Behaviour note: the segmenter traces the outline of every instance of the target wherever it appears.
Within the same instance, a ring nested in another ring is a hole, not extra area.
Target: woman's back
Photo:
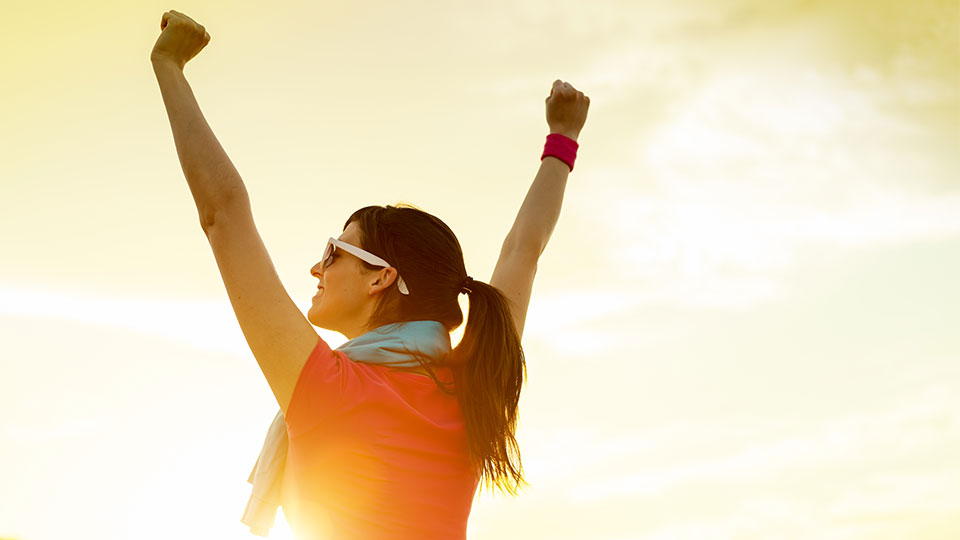
[[[301,373],[285,417],[290,441],[283,482],[283,509],[292,530],[301,538],[370,538],[465,538],[467,522],[478,481],[470,462],[467,435],[456,396],[444,393],[429,376],[394,370],[386,366],[349,361],[341,352],[333,352],[321,338]],[[451,374],[446,368],[436,372],[441,381],[451,381]]]

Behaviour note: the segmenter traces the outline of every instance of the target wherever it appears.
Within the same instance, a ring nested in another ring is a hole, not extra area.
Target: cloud
[[[797,266],[811,250],[867,250],[890,245],[938,239],[960,234],[960,190],[954,179],[958,170],[957,145],[945,142],[943,130],[914,113],[911,103],[929,101],[951,111],[950,91],[937,81],[913,83],[898,70],[888,77],[863,66],[853,73],[790,66],[782,68],[742,68],[715,75],[677,101],[656,126],[639,129],[620,156],[607,154],[604,163],[584,162],[568,192],[578,203],[567,211],[578,229],[591,231],[591,241],[605,245],[604,269],[613,282],[638,281],[637,305],[663,304],[741,309],[780,297],[784,292],[779,276]],[[585,145],[583,153],[600,151]]]
[[[960,94],[954,31],[959,13],[933,1],[910,5],[883,1],[866,9],[858,2],[740,2],[694,3],[651,11],[644,5],[616,6],[623,19],[614,37],[595,40],[588,54],[571,59],[569,81],[592,97],[591,115],[582,135],[579,167],[568,184],[568,204],[561,219],[576,224],[564,233],[581,242],[605,245],[606,257],[579,271],[595,275],[598,268],[617,288],[592,287],[600,299],[618,294],[635,306],[674,306],[743,310],[788,295],[781,278],[812,252],[862,250],[960,235],[960,186],[955,179],[960,166]],[[551,16],[579,27],[578,35],[602,31],[610,22],[602,12],[563,3],[549,6]],[[494,83],[494,93],[522,96],[542,87],[542,74],[523,69]],[[532,14],[547,6],[529,5]],[[635,292],[622,290],[632,282]]]
[[[953,389],[943,384],[901,401],[889,410],[872,413],[863,413],[832,419],[805,433],[796,433],[776,440],[752,443],[724,457],[695,460],[683,464],[624,474],[619,466],[611,463],[608,467],[617,471],[605,474],[606,478],[585,482],[578,482],[568,490],[568,496],[580,503],[615,497],[638,496],[658,496],[670,489],[683,485],[716,482],[727,485],[764,483],[789,474],[803,474],[807,471],[853,464],[868,465],[899,460],[915,461],[917,455],[934,448],[960,444],[960,404]],[[715,438],[717,431],[708,431],[694,448],[714,448],[730,442]],[[691,448],[690,441],[675,441],[665,438],[661,443],[665,452],[680,447]],[[640,451],[619,462],[643,463],[647,460]],[[913,477],[926,478],[938,474],[935,464]],[[838,503],[838,508],[842,510],[847,503]],[[593,469],[591,477],[601,476]]]
[[[948,512],[960,509],[960,492],[954,488],[960,484],[960,468],[956,467],[951,469],[938,471],[936,475],[928,475],[891,472],[878,475],[842,492],[830,503],[827,513],[834,519],[854,519],[866,516],[888,516],[907,513]]]
[[[836,494],[828,493],[811,500],[802,500],[795,496],[766,494],[747,497],[737,503],[733,509],[721,517],[712,518],[669,520],[667,525],[643,533],[643,539],[670,540],[772,538],[804,540],[810,538],[824,539],[935,538],[949,537],[949,531],[956,530],[960,499],[953,488],[960,479],[957,469],[924,476],[904,476],[892,481],[890,476],[881,476],[869,482],[866,489],[859,487]]]
[[[167,298],[132,298],[102,294],[92,295],[69,290],[41,289],[25,285],[8,284],[0,284],[0,314],[24,317],[50,317],[141,332],[192,346],[201,351],[221,352],[246,357],[250,355],[250,351],[228,300],[214,301]],[[318,328],[318,333],[334,347],[346,340],[342,335]]]

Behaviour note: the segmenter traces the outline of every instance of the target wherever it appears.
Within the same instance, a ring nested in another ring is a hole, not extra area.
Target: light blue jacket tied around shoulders
[[[426,361],[443,360],[451,350],[450,335],[439,321],[428,320],[393,323],[379,327],[346,342],[334,349],[345,354],[351,361],[368,363],[387,364],[402,367],[414,367],[419,365],[412,353],[424,355]],[[288,450],[288,438],[285,421],[282,411],[278,411],[268,431],[261,451],[248,479],[253,486],[251,495],[240,521],[249,526],[252,534],[266,537],[275,520],[277,509],[280,505],[281,483]]]

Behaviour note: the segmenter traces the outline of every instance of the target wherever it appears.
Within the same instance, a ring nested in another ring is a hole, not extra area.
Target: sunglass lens
[[[333,244],[328,242],[324,253],[322,267],[325,268],[329,266],[332,262],[332,257],[334,248]]]

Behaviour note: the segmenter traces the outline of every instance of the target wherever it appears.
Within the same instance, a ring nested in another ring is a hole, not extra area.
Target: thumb
[[[172,13],[168,11],[163,13],[162,18],[160,24],[161,31],[164,30],[168,23],[169,19],[173,17]]]
[[[549,95],[548,96],[545,101],[549,101],[550,99],[554,94],[558,87],[558,84],[562,82],[558,79],[552,84]]]

